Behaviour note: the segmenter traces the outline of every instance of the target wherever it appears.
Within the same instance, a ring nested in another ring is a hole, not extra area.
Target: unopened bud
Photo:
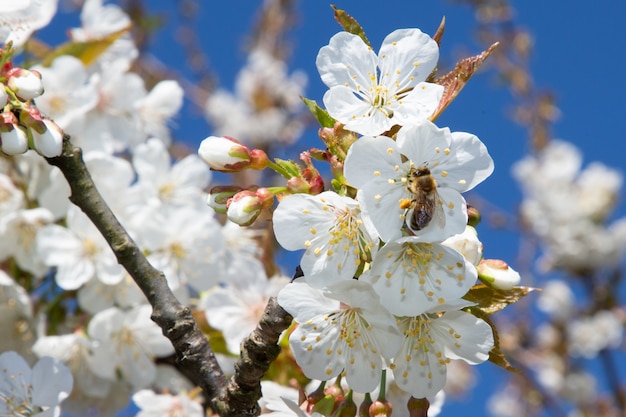
[[[246,146],[232,138],[224,136],[209,136],[201,142],[198,153],[202,160],[209,165],[212,170],[224,172],[236,172],[247,168],[258,169],[262,169],[267,165],[268,161],[267,155],[261,150],[251,150]]]
[[[242,190],[242,188],[237,186],[216,186],[211,189],[207,198],[207,203],[216,213],[221,214],[227,214],[227,206],[228,200],[232,198],[236,194]]]
[[[468,223],[466,223],[470,226],[475,227],[479,224],[481,220],[481,216],[480,213],[477,208],[469,205],[467,207]]]
[[[8,95],[6,91],[6,86],[2,83],[0,83],[0,108],[5,106],[7,104],[8,100]]]
[[[391,416],[392,412],[392,406],[390,402],[381,400],[380,399],[373,402],[369,409],[369,413],[370,417],[387,417]]]
[[[16,125],[3,125],[0,129],[0,144],[3,152],[8,155],[15,155],[25,153],[28,149],[28,140],[26,132],[21,128]]]
[[[44,90],[41,74],[37,71],[20,68],[13,68],[7,72],[8,86],[11,90],[15,92],[16,96],[25,101],[35,98],[43,94]]]
[[[35,149],[42,155],[49,158],[58,156],[62,153],[63,133],[61,129],[55,123],[48,119],[44,119],[43,122],[47,129],[42,133],[40,133],[35,130],[31,130]]]
[[[369,393],[366,393],[364,399],[361,403],[359,407],[358,413],[359,417],[369,417],[369,409],[373,402]]]
[[[505,262],[501,260],[491,259],[485,259],[477,267],[478,273],[478,277],[484,282],[497,289],[505,290],[509,290],[518,285],[521,279],[520,274],[512,268]]]
[[[238,193],[231,199],[229,201],[226,214],[229,220],[241,226],[248,226],[252,224],[260,214],[262,209],[262,202],[255,192],[245,190]]]
[[[357,406],[352,397],[352,391],[349,391],[348,395],[340,402],[338,403],[336,411],[333,413],[333,417],[355,417],[358,411]]]

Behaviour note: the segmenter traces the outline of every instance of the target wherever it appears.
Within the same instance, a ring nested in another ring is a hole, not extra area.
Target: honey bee
[[[427,167],[424,166],[416,168],[411,168],[407,180],[406,188],[413,194],[413,199],[405,199],[400,202],[400,207],[404,209],[412,210],[409,226],[414,230],[420,230],[424,228],[434,219],[441,225],[445,222],[445,218],[440,198],[437,192],[437,184],[435,179]]]

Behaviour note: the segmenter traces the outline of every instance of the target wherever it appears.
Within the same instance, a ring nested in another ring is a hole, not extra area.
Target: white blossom
[[[177,395],[167,394],[158,394],[151,390],[144,389],[135,393],[132,398],[134,403],[140,410],[135,417],[168,417],[172,416],[183,417],[204,417],[205,415],[202,405],[198,401],[191,398],[187,395],[183,393]]]
[[[273,217],[273,225],[276,238],[282,247],[288,250],[306,249],[300,263],[309,284],[319,288],[342,279],[352,279],[361,264],[369,260],[376,251],[378,236],[370,221],[363,216],[357,202],[350,198],[328,191],[314,196],[302,194],[294,194],[283,199],[275,210]]]
[[[5,0],[2,3],[3,12],[0,16],[0,42],[5,44],[11,40],[17,48],[23,45],[34,31],[47,25],[55,14],[58,0],[34,0],[10,1]]]
[[[394,125],[407,125],[417,123],[431,115],[438,105],[443,93],[443,86],[424,82],[436,66],[439,55],[438,47],[435,41],[418,29],[398,29],[385,38],[377,56],[359,36],[346,32],[340,32],[332,37],[328,45],[320,49],[317,57],[316,64],[323,82],[330,88],[325,94],[323,100],[330,115],[345,125],[346,129],[365,135],[378,135],[389,130]]]
[[[396,141],[384,136],[359,138],[350,148],[345,161],[344,174],[352,186],[359,188],[358,200],[363,210],[372,220],[383,242],[402,237],[402,226],[405,222],[412,232],[423,241],[441,241],[464,230],[467,222],[466,204],[460,193],[470,190],[493,172],[493,162],[484,145],[478,138],[468,133],[458,132],[451,133],[447,128],[441,129],[429,122],[424,121],[418,125],[403,128],[398,132]],[[436,192],[431,192],[425,197],[434,200],[432,211],[433,219],[418,230],[412,226],[412,214],[420,208],[411,206],[418,196],[410,186],[411,182],[418,181],[423,169],[436,182]]]

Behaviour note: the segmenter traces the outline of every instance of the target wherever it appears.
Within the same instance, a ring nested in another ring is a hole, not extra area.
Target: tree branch
[[[139,248],[119,222],[97,190],[82,158],[82,150],[72,145],[69,136],[65,136],[62,155],[52,158],[46,158],[49,164],[59,167],[71,187],[70,201],[80,208],[90,219],[98,229],[111,247],[118,261],[128,272],[146,296],[153,309],[152,320],[160,326],[164,334],[172,343],[176,352],[176,361],[181,370],[203,389],[213,410],[222,416],[259,415],[260,411],[257,401],[261,398],[260,380],[280,352],[278,341],[280,335],[291,323],[292,317],[279,306],[275,298],[271,298],[258,325],[251,335],[242,342],[241,356],[235,366],[235,374],[228,383],[206,338],[195,323],[190,309],[179,302],[170,289],[163,273],[152,267]]]

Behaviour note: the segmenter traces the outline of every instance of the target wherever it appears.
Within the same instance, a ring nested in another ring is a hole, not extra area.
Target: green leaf
[[[317,102],[314,100],[308,99],[302,96],[301,99],[322,127],[326,127],[331,128],[335,125],[335,119],[330,116],[327,111],[318,106]]]
[[[331,5],[334,11],[334,15],[335,19],[342,27],[346,31],[352,34],[358,35],[371,49],[371,44],[367,38],[363,29],[359,23],[353,17],[348,14],[343,10],[337,9],[335,5]]]
[[[529,287],[515,287],[510,290],[499,290],[484,284],[479,284],[472,287],[468,293],[463,298],[479,305],[472,307],[479,309],[486,314],[492,314],[505,308],[507,305],[515,303],[533,291],[537,291],[540,289]]]
[[[62,55],[70,55],[80,59],[85,66],[89,66],[118,39],[130,30],[130,26],[120,30],[101,39],[84,42],[69,42],[61,45],[47,54],[43,59],[42,64],[49,67],[54,59]]]

